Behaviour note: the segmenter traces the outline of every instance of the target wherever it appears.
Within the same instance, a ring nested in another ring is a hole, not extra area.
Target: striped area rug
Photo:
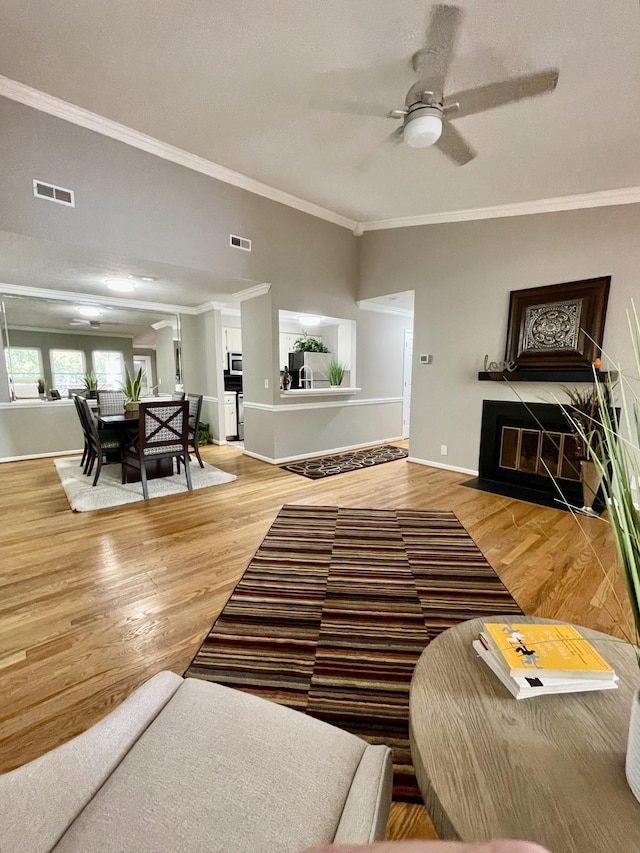
[[[411,761],[408,733],[409,686],[414,666],[425,646],[443,630],[464,620],[487,615],[522,613],[453,512],[284,506],[185,674],[226,684],[302,711],[359,735],[371,743],[387,743],[394,752],[394,799],[421,802]]]

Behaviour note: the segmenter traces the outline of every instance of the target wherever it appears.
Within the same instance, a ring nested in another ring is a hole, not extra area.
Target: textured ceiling
[[[131,298],[138,301],[172,305],[176,304],[194,307],[210,300],[224,302],[229,308],[239,308],[239,302],[230,295],[261,283],[249,278],[220,278],[208,271],[175,266],[152,261],[120,257],[54,242],[39,240],[28,236],[0,231],[0,293],[3,283],[103,297]],[[135,276],[135,291],[128,297],[108,290],[105,278],[125,278],[131,275]],[[146,283],[140,279],[142,275],[153,277],[155,281]]]
[[[327,102],[374,108],[381,115],[401,104],[414,78],[409,58],[423,43],[432,3],[416,0],[218,0],[209,3],[196,0],[82,0],[4,0],[0,7],[0,73],[359,221],[395,218],[640,185],[640,14],[636,0],[459,0],[466,14],[447,89],[455,91],[550,67],[560,68],[559,86],[552,94],[459,120],[456,125],[478,151],[478,157],[465,167],[455,167],[436,150],[382,149],[376,147],[396,125],[390,119],[326,110]]]

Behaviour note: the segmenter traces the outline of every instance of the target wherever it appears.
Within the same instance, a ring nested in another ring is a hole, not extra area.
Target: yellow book
[[[573,625],[564,624],[484,623],[483,634],[489,647],[512,677],[525,676],[535,673],[548,676],[613,680],[615,676],[614,670]]]

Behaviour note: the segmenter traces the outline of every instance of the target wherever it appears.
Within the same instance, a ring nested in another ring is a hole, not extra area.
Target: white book
[[[619,677],[615,675],[612,681],[551,677],[540,678],[533,675],[528,677],[516,676],[510,676],[500,665],[496,658],[495,653],[486,650],[479,640],[473,640],[472,647],[516,699],[520,699],[547,694],[581,692],[600,690],[616,689]]]

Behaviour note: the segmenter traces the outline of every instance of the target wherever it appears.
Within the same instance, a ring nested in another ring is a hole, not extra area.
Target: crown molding
[[[372,221],[362,223],[363,231],[382,230],[447,223],[509,217],[583,209],[640,203],[640,187],[626,187],[617,189],[601,191],[486,207],[444,212],[392,219]]]
[[[271,283],[263,283],[252,287],[232,294],[232,296],[242,302],[243,301],[268,294],[271,288]]]
[[[129,340],[131,340],[131,335],[127,335],[110,332],[88,326],[66,329],[43,327],[38,327],[15,325],[8,324],[9,331],[23,331],[52,334],[67,336],[99,336]]]
[[[414,312],[406,309],[396,308],[391,306],[387,307],[379,304],[370,304],[365,300],[355,301],[359,309],[369,311],[394,315],[407,318],[414,318]]]
[[[164,313],[183,314],[194,314],[198,313],[196,308],[171,304],[147,302],[136,300],[129,300],[116,297],[100,296],[78,292],[63,291],[27,286],[16,285],[0,282],[0,298],[3,294],[8,295],[23,296],[58,300],[72,302],[79,302],[103,306],[123,307]]]
[[[197,315],[201,314],[206,313],[213,310],[222,310],[226,308],[227,303],[218,301],[208,301],[199,305],[198,305],[193,309],[193,313]]]
[[[209,160],[176,147],[122,124],[4,76],[0,74],[0,95],[17,102],[118,141],[163,159],[177,164],[318,218],[323,219],[353,231],[357,225],[356,221],[318,205],[261,182]]]

